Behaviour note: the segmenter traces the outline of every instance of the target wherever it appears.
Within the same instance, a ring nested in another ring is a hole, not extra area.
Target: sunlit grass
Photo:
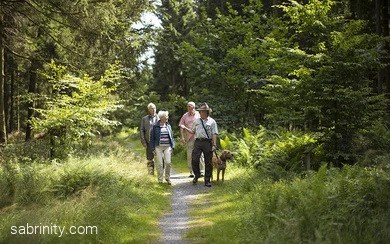
[[[189,230],[186,235],[186,239],[191,240],[191,243],[234,243],[236,232],[236,226],[238,222],[236,213],[237,202],[240,201],[238,195],[234,193],[237,188],[237,183],[246,174],[246,170],[237,167],[232,164],[229,164],[227,170],[224,183],[213,181],[213,185],[211,189],[206,189],[201,192],[194,201],[192,205],[193,209],[189,213],[192,219]],[[214,179],[215,177],[216,172],[214,170]]]
[[[147,175],[146,165],[143,160],[143,147],[135,137],[122,132],[115,138],[97,138],[87,157],[72,157],[64,163],[54,162],[46,164],[39,162],[31,162],[27,165],[13,163],[16,190],[13,204],[0,209],[0,243],[156,243],[159,237],[158,218],[170,208],[169,196],[171,188],[166,185],[157,185],[155,177]],[[60,226],[68,228],[72,226],[85,226],[96,227],[97,232],[89,234],[64,234],[60,237],[58,233],[23,234],[19,232],[15,234],[11,233],[12,228],[26,227],[27,225],[34,226]]]

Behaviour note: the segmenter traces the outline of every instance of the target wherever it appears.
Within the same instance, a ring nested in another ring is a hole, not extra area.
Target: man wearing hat
[[[189,177],[194,179],[194,175],[192,167],[192,153],[194,146],[195,141],[194,134],[190,133],[181,127],[183,126],[183,125],[188,128],[191,128],[193,123],[196,119],[200,118],[200,116],[199,112],[195,110],[195,103],[193,102],[188,102],[187,105],[187,111],[181,118],[179,122],[181,140],[183,145],[186,145],[187,149],[187,158],[188,168],[190,173]],[[200,161],[200,167],[201,175],[205,174],[204,173],[204,163],[203,156]]]
[[[200,159],[202,153],[204,154],[205,166],[205,174],[204,176],[205,186],[211,187],[212,167],[212,152],[216,150],[216,142],[218,131],[217,125],[216,121],[209,116],[211,110],[207,103],[202,103],[197,110],[200,114],[200,118],[196,119],[190,129],[182,125],[182,128],[193,134],[195,138],[194,148],[192,152],[192,165],[195,176],[193,182],[195,185],[200,177],[200,169],[199,165]]]

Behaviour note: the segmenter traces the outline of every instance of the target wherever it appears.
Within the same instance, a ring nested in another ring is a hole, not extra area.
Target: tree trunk
[[[171,94],[176,94],[176,73],[174,72],[172,72],[172,87]]]
[[[9,115],[7,116],[8,120],[8,131],[11,132],[14,130],[14,110],[15,106],[14,102],[15,92],[15,68],[14,70],[15,65],[13,61],[13,59],[10,63],[10,92],[9,97],[10,95],[9,104]]]
[[[38,61],[33,59],[32,58],[29,74],[29,88],[28,93],[33,95],[36,94],[36,81],[37,77]],[[27,119],[26,134],[25,139],[26,141],[31,140],[32,134],[32,129],[30,120],[33,118],[34,114],[34,107],[35,103],[33,98],[28,102],[28,106],[27,110],[28,112]]]
[[[388,0],[382,0],[382,16],[383,36],[388,38],[389,34],[389,12],[388,14],[389,9],[389,5]],[[386,66],[384,69],[384,73],[386,88],[386,94],[388,99],[390,99],[390,68],[389,64],[390,60],[387,55],[385,59],[385,62]],[[385,47],[384,47],[387,54],[389,54],[390,52],[390,45],[388,40],[386,43],[385,41]]]
[[[376,34],[381,35],[382,35],[382,23],[381,19],[382,11],[381,12],[382,6],[382,0],[375,0],[375,6],[376,30]],[[379,69],[378,71],[377,86],[376,88],[378,93],[381,94],[383,93],[383,86],[385,78],[384,70],[383,69]],[[386,1],[388,0],[383,0]]]
[[[7,145],[7,141],[6,122],[5,116],[4,95],[4,88],[5,84],[4,69],[4,45],[3,41],[4,39],[3,34],[4,36],[3,15],[1,9],[0,10],[0,145],[5,146]]]

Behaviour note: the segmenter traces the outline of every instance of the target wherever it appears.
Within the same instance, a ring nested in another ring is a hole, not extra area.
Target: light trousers
[[[170,180],[171,162],[171,158],[172,148],[169,146],[156,146],[156,149],[155,147],[156,152],[157,162],[155,162],[155,166],[157,170],[157,175],[159,183],[160,182],[162,182],[164,177],[164,170],[165,172],[165,178],[167,181]]]

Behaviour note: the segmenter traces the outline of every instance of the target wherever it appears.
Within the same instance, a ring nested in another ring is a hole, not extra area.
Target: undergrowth
[[[191,213],[194,220],[191,229],[187,234],[187,239],[195,243],[251,243],[268,244],[289,243],[293,244],[310,243],[333,244],[356,243],[387,243],[390,238],[390,174],[388,167],[390,160],[384,156],[380,164],[367,165],[359,163],[353,166],[345,165],[341,168],[332,168],[330,163],[318,162],[318,171],[305,171],[302,154],[305,149],[316,141],[303,133],[275,133],[264,129],[257,132],[244,131],[243,138],[224,139],[222,145],[229,145],[229,149],[233,150],[236,159],[228,163],[227,174],[224,183],[213,183],[213,190],[199,196]],[[312,155],[321,154],[321,148],[317,148]]]
[[[123,133],[114,138],[101,138],[95,142],[94,148],[91,148],[88,156],[71,156],[65,162],[26,159],[22,161],[18,160],[18,154],[6,161],[2,161],[0,169],[0,243],[143,243],[155,241],[159,235],[157,218],[169,208],[169,187],[156,184],[156,179],[147,175],[146,167],[141,157],[142,145],[127,133]],[[82,233],[71,234],[71,227],[80,228]],[[65,227],[65,232],[61,235],[58,228],[55,234],[53,227]],[[43,227],[52,227],[43,233]]]
[[[268,244],[289,243],[293,244],[308,243],[334,244],[355,243],[387,243],[390,237],[390,201],[390,174],[386,172],[372,168],[348,167],[341,169],[328,169],[324,166],[317,172],[313,172],[290,179],[286,179],[275,181],[262,172],[254,169],[245,169],[240,166],[229,164],[227,179],[223,184],[214,182],[212,191],[208,191],[200,195],[193,204],[194,209],[190,212],[193,219],[192,226],[185,237],[193,243],[255,243]]]
[[[265,178],[254,179],[251,187],[239,195],[243,200],[237,210],[240,216],[237,243],[374,243],[385,243],[390,237],[389,227],[390,221],[389,203],[390,195],[390,175],[386,172],[374,169],[365,169],[358,167],[346,167],[340,170],[336,169],[329,170],[323,166],[318,173],[312,172],[304,177],[298,177],[293,180],[282,180],[274,182]]]

